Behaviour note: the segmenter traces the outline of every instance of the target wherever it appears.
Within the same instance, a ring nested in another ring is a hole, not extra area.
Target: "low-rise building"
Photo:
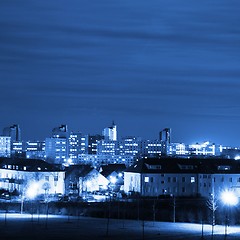
[[[0,158],[0,188],[9,192],[17,191],[20,195],[28,197],[27,196],[30,190],[33,196],[36,196],[42,194],[54,194],[59,193],[64,194],[65,188],[64,189],[65,171],[61,170],[54,165],[48,163],[42,160],[30,159],[24,159]]]
[[[126,168],[125,164],[107,164],[109,165],[105,165],[101,166],[99,171],[107,180],[108,178],[109,183],[108,187],[110,191],[114,191],[119,192],[117,191],[123,190],[124,178],[124,171]]]
[[[109,182],[101,173],[94,168],[89,165],[73,165],[71,166],[70,166],[65,169],[66,173],[65,187],[66,191],[65,194],[71,196],[80,196],[84,194],[84,193],[98,191],[103,189],[106,190],[108,186]]]
[[[218,195],[226,189],[235,191],[240,195],[240,161],[225,159],[210,158],[196,159],[192,158],[188,159],[178,158],[167,158],[153,159],[140,159],[137,163],[126,170],[124,174],[124,191],[127,193],[136,192],[143,196],[173,195],[177,197],[183,196],[187,196],[191,197],[196,196],[209,197],[212,193]]]

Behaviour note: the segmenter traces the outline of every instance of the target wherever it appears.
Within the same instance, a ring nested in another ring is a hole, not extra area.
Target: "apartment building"
[[[127,169],[124,174],[124,190],[126,193],[131,192],[135,192],[139,193],[143,196],[173,195],[178,197],[185,196],[191,197],[196,196],[208,197],[214,193],[218,196],[223,190],[230,189],[236,192],[240,197],[240,161],[232,160],[228,159],[208,158],[197,159],[193,158],[185,159],[187,158],[172,158],[166,157],[161,159],[153,158],[141,159],[135,164]]]

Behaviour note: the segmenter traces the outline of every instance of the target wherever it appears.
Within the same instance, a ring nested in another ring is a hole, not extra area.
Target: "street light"
[[[33,220],[33,205],[32,201],[34,200],[38,193],[39,184],[36,182],[32,182],[27,189],[25,193],[27,198],[29,198],[31,201],[31,206],[32,218],[32,222]],[[23,207],[24,196],[22,199],[22,205]]]
[[[225,224],[225,235],[224,239],[228,238],[227,237],[227,227],[229,220],[229,207],[232,206],[236,206],[238,203],[238,198],[234,193],[233,191],[225,190],[226,191],[222,192],[221,197],[222,202],[226,205],[226,209]]]

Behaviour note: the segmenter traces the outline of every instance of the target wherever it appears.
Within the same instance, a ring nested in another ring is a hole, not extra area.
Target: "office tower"
[[[27,141],[26,144],[25,148],[26,154],[26,158],[37,159],[45,159],[45,142],[43,141]]]
[[[18,124],[15,124],[9,127],[5,127],[3,130],[3,136],[7,136],[11,137],[11,141],[14,142],[12,141],[17,141],[17,142],[21,141],[21,132],[20,128]]]
[[[77,161],[78,158],[80,154],[86,154],[87,152],[87,147],[86,136],[79,132],[71,132],[69,136],[68,143],[68,149],[69,157],[73,162]]]
[[[50,163],[58,164],[62,164],[68,159],[67,146],[67,139],[63,138],[46,138],[45,145],[46,161],[48,161]]]
[[[162,148],[160,140],[143,140],[142,142],[141,140],[141,144],[140,148],[141,148],[140,152],[140,156],[155,157],[157,157],[161,155],[161,152]]]
[[[112,126],[105,128],[104,127],[103,133],[102,131],[105,140],[116,141],[117,141],[117,127],[114,122],[113,120]]]
[[[87,147],[87,154],[97,154],[97,147],[98,141],[100,141],[104,139],[105,138],[101,135],[97,134],[98,135],[87,135],[86,139]]]
[[[100,140],[102,141],[98,141],[97,148],[97,154],[100,155],[116,155],[116,149],[117,141],[105,140]]]
[[[171,130],[170,128],[166,128],[164,129],[161,131],[160,131],[159,135],[160,141],[164,141],[166,144],[170,144],[171,142]]]
[[[53,128],[52,133],[52,137],[55,138],[68,138],[68,130],[67,125],[61,125],[61,126]]]
[[[0,157],[10,157],[11,155],[11,137],[4,136],[0,136]]]
[[[11,150],[11,155],[17,157],[25,157],[25,153],[24,148],[25,150],[24,143],[23,141],[12,141]]]
[[[167,150],[168,152],[168,148],[171,143],[171,128],[167,128],[163,129],[162,131],[160,131],[159,135],[159,139],[161,143],[162,147],[162,151],[161,149],[162,155],[166,155],[168,154]]]
[[[140,150],[141,142],[141,138],[135,137],[125,137],[124,139],[123,137],[121,141],[117,141],[116,152],[117,155],[131,156],[135,156],[139,154]]]

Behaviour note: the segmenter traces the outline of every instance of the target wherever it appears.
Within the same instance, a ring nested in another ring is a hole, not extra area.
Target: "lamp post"
[[[23,209],[24,199],[24,192],[21,196],[21,206],[20,213],[22,214],[23,213]]]
[[[38,187],[39,187],[37,182],[32,182],[29,186],[26,191],[26,197],[30,199],[31,201],[31,207],[32,223],[33,221],[33,202],[32,202],[35,198],[37,195],[38,191]],[[24,197],[22,201],[22,207],[23,205]]]
[[[238,197],[233,193],[235,192],[227,190],[223,192],[222,192],[221,197],[222,203],[223,201],[224,205],[226,205],[225,222],[225,230],[224,239],[228,238],[227,237],[227,228],[229,221],[229,208],[232,206],[236,206],[238,203]]]

